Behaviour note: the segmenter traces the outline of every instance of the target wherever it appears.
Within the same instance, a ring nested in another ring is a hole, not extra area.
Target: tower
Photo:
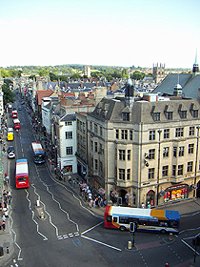
[[[197,62],[197,51],[196,49],[195,60],[195,61],[193,65],[193,70],[192,68],[193,75],[196,75],[199,71],[199,66]]]
[[[165,64],[161,64],[161,62],[159,66],[158,62],[155,66],[153,63],[153,78],[156,84],[160,83],[165,77],[166,76],[165,71]]]

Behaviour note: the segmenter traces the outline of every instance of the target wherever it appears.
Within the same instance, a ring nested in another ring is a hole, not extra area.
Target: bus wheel
[[[126,229],[126,227],[124,226],[120,226],[120,230],[123,231],[127,230]]]
[[[162,234],[166,234],[167,233],[165,229],[163,229],[160,231]]]

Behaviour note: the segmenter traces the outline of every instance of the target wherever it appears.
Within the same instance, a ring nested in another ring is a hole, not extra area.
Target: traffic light
[[[130,222],[130,229],[129,227],[130,231],[130,232],[134,233],[136,230],[136,223],[132,222]]]

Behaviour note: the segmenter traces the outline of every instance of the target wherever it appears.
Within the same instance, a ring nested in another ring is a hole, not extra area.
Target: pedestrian
[[[145,205],[143,201],[141,205],[144,210],[145,206]]]
[[[8,191],[7,196],[8,201],[8,205],[12,204],[11,203],[12,196],[10,191]]]
[[[2,222],[2,228],[4,232],[6,227],[5,221],[4,219]]]

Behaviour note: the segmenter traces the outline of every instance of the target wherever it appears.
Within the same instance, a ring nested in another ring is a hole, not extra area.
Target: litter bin
[[[131,250],[132,248],[132,241],[128,241],[128,249]]]
[[[3,247],[0,246],[0,257],[4,255],[4,252]]]

